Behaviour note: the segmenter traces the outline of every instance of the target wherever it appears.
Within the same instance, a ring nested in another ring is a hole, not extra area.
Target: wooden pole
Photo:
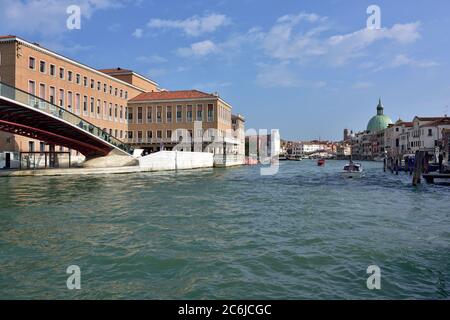
[[[399,167],[400,163],[399,165],[399,159],[397,155],[395,162],[396,163],[395,167],[396,175],[400,174],[399,173]]]
[[[414,169],[413,182],[412,181],[413,186],[416,186],[421,183],[421,178],[423,167],[423,162],[424,156],[423,152],[419,151],[416,151],[415,158],[415,165]]]

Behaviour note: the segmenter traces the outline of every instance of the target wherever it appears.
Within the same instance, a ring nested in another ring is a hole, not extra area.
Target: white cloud
[[[377,72],[388,69],[393,69],[402,67],[425,68],[430,68],[435,67],[440,65],[436,62],[431,60],[421,60],[410,57],[404,54],[397,54],[389,60],[376,64],[371,62],[371,67],[368,67],[368,69],[372,69],[373,72]]]
[[[327,83],[324,81],[316,81],[302,80],[299,76],[293,69],[288,62],[284,62],[277,64],[273,65],[263,64],[258,64],[259,71],[256,78],[256,83],[260,86],[268,88],[275,88],[279,87],[284,88],[293,88],[297,87],[312,88],[322,88],[327,86]]]
[[[401,44],[408,44],[417,41],[420,37],[419,29],[420,27],[420,22],[404,24],[397,24],[390,28],[385,28],[378,30],[370,30],[366,28],[345,34],[328,36],[322,36],[323,32],[329,30],[328,19],[315,14],[302,13],[298,15],[289,15],[279,18],[269,31],[259,33],[262,40],[262,46],[265,51],[270,57],[281,60],[296,60],[302,62],[320,58],[333,65],[341,65],[347,62],[353,58],[362,56],[366,54],[365,50],[375,43],[384,40],[389,40]],[[299,23],[306,22],[311,25],[309,29],[302,27],[300,32]]]
[[[352,85],[352,88],[355,89],[367,89],[373,87],[373,84],[369,82],[361,81],[359,82],[357,82]]]
[[[156,55],[152,55],[150,56],[141,56],[136,58],[136,62],[137,61],[141,63],[152,64],[159,64],[164,63],[168,61],[167,59],[161,56]]]
[[[71,0],[27,0],[23,1],[11,0],[1,0],[0,5],[1,18],[0,21],[0,28],[9,33],[17,34],[24,33],[51,35],[56,35],[69,31],[66,27],[66,21],[69,15],[65,12],[68,6],[75,4],[81,7],[82,22],[81,27],[83,29],[83,19],[89,19],[96,11],[114,8],[119,8],[132,0],[79,0],[75,3]]]
[[[163,68],[153,68],[149,70],[147,74],[148,74],[150,78],[153,78],[165,75],[167,74],[167,70]]]
[[[114,23],[116,24],[113,24],[107,27],[107,30],[110,32],[118,32],[120,30],[121,26],[119,23]]]
[[[394,68],[404,66],[412,66],[422,68],[426,68],[438,66],[438,63],[437,63],[433,61],[421,60],[417,60],[409,57],[403,54],[397,54],[389,66],[390,67]]]
[[[211,33],[215,31],[220,27],[224,26],[229,25],[231,21],[226,15],[220,14],[209,14],[201,17],[195,16],[188,18],[184,20],[173,20],[153,19],[148,22],[147,27],[151,28],[162,29],[177,29],[182,30],[186,34],[192,36],[199,36],[206,33]]]
[[[41,43],[43,47],[45,47],[50,49],[56,52],[59,52],[74,55],[84,51],[88,51],[94,48],[90,45],[82,45],[71,42],[65,42],[63,43],[56,40],[51,40],[53,41],[44,41]]]
[[[207,91],[211,91],[209,92],[215,91],[219,91],[219,88],[223,88],[231,86],[233,84],[230,82],[208,82],[206,83],[201,83],[193,85],[192,87],[198,90]]]
[[[318,15],[314,13],[306,13],[302,12],[302,13],[295,15],[285,15],[277,19],[277,23],[285,23],[296,24],[302,21],[306,21],[312,23],[320,21],[322,21],[322,22],[327,20],[327,17],[323,17]]]
[[[214,53],[218,52],[218,48],[215,43],[210,40],[205,40],[205,41],[194,43],[189,46],[191,47],[179,48],[177,51],[178,55],[185,57],[189,57],[193,56],[200,57],[208,55]]]
[[[142,38],[143,36],[143,29],[137,28],[132,34],[132,36],[138,39]]]
[[[259,36],[259,32],[257,28],[253,28],[246,33],[242,34],[233,34],[228,37],[225,41],[217,43],[210,40],[206,40],[201,42],[197,42],[192,44],[188,47],[180,48],[177,50],[177,54],[184,57],[195,57],[206,56],[212,54],[217,54],[221,56],[221,58],[230,58],[240,53],[240,49],[244,44],[255,43],[255,41],[260,41]]]

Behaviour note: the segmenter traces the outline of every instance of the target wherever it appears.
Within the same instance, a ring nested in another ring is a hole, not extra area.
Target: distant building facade
[[[399,120],[394,123],[384,113],[384,108],[380,101],[377,107],[377,115],[372,118],[369,122],[366,130],[352,135],[351,140],[352,158],[367,160],[372,160],[387,157],[395,158],[414,153],[419,150],[428,151],[441,150],[445,149],[445,130],[450,129],[450,118],[446,116],[442,117],[423,117],[417,116],[410,122]]]

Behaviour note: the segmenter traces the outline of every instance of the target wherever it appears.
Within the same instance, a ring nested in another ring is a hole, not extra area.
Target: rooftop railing
[[[19,89],[0,82],[0,96],[19,102],[28,106],[42,111],[46,113],[66,121],[89,133],[94,135],[108,143],[128,153],[131,153],[131,147],[122,141],[109,134],[105,131],[82,118],[63,108],[43,99]]]

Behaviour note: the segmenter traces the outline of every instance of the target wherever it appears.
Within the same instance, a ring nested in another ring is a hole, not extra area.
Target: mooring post
[[[399,173],[399,160],[397,156],[395,162],[396,163],[395,167],[396,175],[400,174]]]
[[[421,178],[423,167],[423,152],[417,151],[416,150],[415,159],[415,165],[413,179],[413,183],[412,181],[413,186],[416,186],[421,183]]]

